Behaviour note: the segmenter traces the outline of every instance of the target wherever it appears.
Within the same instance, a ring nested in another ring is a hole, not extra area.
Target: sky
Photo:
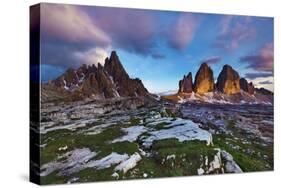
[[[117,8],[55,4],[41,4],[41,78],[43,82],[54,79],[60,75],[69,67],[77,68],[83,64],[104,64],[104,59],[109,56],[112,50],[116,50],[119,58],[130,77],[141,79],[145,86],[150,92],[155,93],[178,89],[178,81],[192,71],[193,81],[200,64],[205,62],[213,69],[215,81],[224,64],[229,64],[243,77],[254,83],[255,87],[263,87],[273,91],[273,63],[274,59],[273,38],[273,18],[263,17],[194,13],[152,10]]]

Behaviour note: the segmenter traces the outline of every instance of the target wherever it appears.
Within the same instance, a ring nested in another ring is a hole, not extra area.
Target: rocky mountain
[[[248,81],[244,78],[240,78],[238,72],[233,69],[230,65],[224,65],[222,71],[220,72],[216,83],[214,83],[213,70],[205,63],[203,63],[196,74],[194,83],[192,88],[192,74],[190,73],[186,76],[184,75],[183,79],[179,81],[179,89],[177,93],[168,95],[162,96],[162,98],[182,103],[187,102],[199,102],[231,104],[235,104],[239,103],[243,104],[247,103],[248,104],[273,104],[273,93],[270,91],[263,88],[255,88],[252,82],[248,83]]]
[[[255,93],[257,93],[263,95],[273,95],[273,92],[270,91],[264,88],[254,88]]]
[[[208,63],[202,63],[200,67],[197,73],[196,72],[195,81],[193,87],[194,91],[197,93],[202,94],[207,92],[211,92],[214,91],[215,86],[214,81],[213,72],[211,68],[206,64]]]
[[[179,81],[179,88],[178,93],[191,93],[193,91],[192,78],[192,74],[190,71],[187,76],[184,75],[183,79]]]
[[[240,79],[239,75],[232,67],[228,65],[224,65],[223,68],[218,77],[216,85],[216,89],[221,92],[227,94],[235,94],[240,93]]]
[[[255,90],[254,86],[252,82],[248,83],[248,82],[245,78],[241,78],[239,84],[240,82],[240,88],[244,91],[249,93],[250,94],[254,94]]]
[[[43,84],[42,94],[43,98],[53,98],[57,97],[72,100],[78,100],[86,98],[103,99],[109,98],[132,97],[145,96],[150,95],[140,79],[136,78],[134,79],[130,78],[122,65],[116,52],[112,51],[110,57],[105,59],[104,67],[99,63],[97,67],[93,64],[94,65],[83,65],[77,69],[70,68],[63,74],[56,79],[51,81],[47,84]]]

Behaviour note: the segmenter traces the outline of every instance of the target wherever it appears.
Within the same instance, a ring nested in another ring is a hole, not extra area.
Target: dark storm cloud
[[[96,24],[102,30],[110,36],[112,43],[113,48],[120,48],[129,52],[145,55],[149,55],[152,51],[155,45],[155,41],[154,38],[157,37],[157,31],[156,22],[151,11],[134,9],[109,8],[99,7],[95,7],[97,8],[87,10],[88,14],[91,15],[94,24]]]
[[[79,66],[80,62],[78,62],[74,59],[73,58],[72,54],[76,51],[82,51],[87,47],[82,47],[80,48],[74,45],[70,45],[60,42],[45,42],[41,44],[41,63],[44,64],[54,65],[62,67],[75,67]]]

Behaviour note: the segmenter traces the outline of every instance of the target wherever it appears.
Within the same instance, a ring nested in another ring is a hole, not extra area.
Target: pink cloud
[[[191,14],[187,14],[183,13],[176,21],[171,27],[171,29],[169,35],[169,41],[168,41],[171,47],[172,47],[179,50],[186,48],[188,45],[192,40],[194,36],[194,32],[196,31],[197,25],[197,20]]]
[[[247,62],[248,64],[248,68],[251,68],[259,71],[263,71],[272,72],[273,70],[274,54],[273,43],[267,43],[261,48],[257,54],[245,56],[240,59],[241,62]]]
[[[228,52],[231,52],[235,50],[242,44],[255,38],[256,36],[256,30],[251,24],[251,18],[249,17],[242,17],[226,16],[221,22],[221,31],[217,37],[215,42],[214,44],[216,47]]]
[[[73,5],[51,4],[44,4],[44,2],[41,6],[41,27],[44,34],[64,40],[70,42],[79,42],[83,41],[87,42],[91,42],[102,45],[108,45],[110,42],[110,37],[98,27],[94,24],[88,15],[83,11],[79,9],[79,7]]]
[[[209,57],[201,61],[201,63],[214,64],[216,64],[220,62],[221,61],[221,57],[217,56],[213,56]]]
[[[222,35],[228,32],[230,25],[231,22],[234,17],[235,16],[232,16],[228,15],[230,16],[226,16],[222,19],[221,24],[221,29],[222,27],[221,32]]]

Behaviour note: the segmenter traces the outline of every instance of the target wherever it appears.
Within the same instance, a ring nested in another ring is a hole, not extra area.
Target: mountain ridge
[[[93,65],[83,65],[76,69],[70,68],[68,69],[61,75],[47,84],[43,84],[43,94],[46,98],[50,97],[51,99],[55,95],[67,98],[74,101],[77,100],[81,100],[86,98],[99,99],[117,98],[124,97],[135,97],[142,96],[144,97],[150,95],[148,91],[144,86],[142,82],[139,78],[130,78],[119,59],[116,51],[112,51],[110,57],[105,59],[104,67],[99,62],[97,66]],[[53,91],[53,93],[48,94],[48,91]]]
[[[248,82],[245,78],[240,78],[240,74],[229,65],[225,64],[220,72],[216,84],[214,81],[213,72],[211,68],[206,63],[202,63],[199,68],[196,74],[195,79],[193,84],[192,79],[191,72],[189,72],[187,76],[184,75],[183,79],[179,81],[179,88],[177,93],[170,95],[162,96],[162,98],[181,103],[188,102],[204,102],[208,103],[233,104],[273,104],[273,92],[270,91],[264,88],[255,88],[252,82]],[[192,84],[192,89],[190,87]]]
[[[196,102],[217,103],[224,104],[228,103],[233,104],[242,104],[246,103],[253,104],[259,103],[268,104],[273,104],[273,93],[270,91],[263,88],[255,88],[252,82],[248,82],[245,78],[240,78],[239,73],[233,69],[230,65],[224,65],[219,75],[216,83],[215,83],[213,71],[207,63],[202,63],[196,73],[194,81],[192,79],[192,73],[190,72],[186,75],[184,75],[182,80],[179,80],[178,91],[174,94],[167,94],[159,98],[148,92],[142,82],[139,78],[131,79],[123,66],[116,52],[117,51],[112,51],[110,57],[105,58],[104,66],[99,63],[95,66],[94,64],[90,65],[83,65],[76,69],[72,68],[68,68],[64,73],[55,79],[50,81],[46,84],[41,84],[41,91],[42,101],[57,101],[61,100],[66,101],[75,101],[87,99],[108,99],[132,97],[140,97],[149,99],[167,99],[171,101],[182,103],[187,102]]]

